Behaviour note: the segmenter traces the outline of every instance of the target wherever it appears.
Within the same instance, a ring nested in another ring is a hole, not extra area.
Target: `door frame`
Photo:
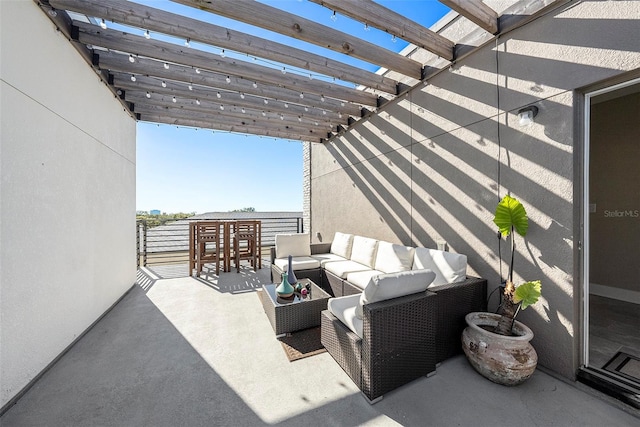
[[[590,228],[590,195],[589,191],[590,171],[590,134],[591,100],[593,97],[634,85],[640,84],[640,77],[632,77],[619,83],[612,82],[608,85],[599,84],[599,88],[593,88],[584,92],[583,111],[583,126],[582,131],[583,135],[582,158],[582,207],[581,211],[582,223],[582,227],[580,239],[581,257],[580,261],[581,265],[580,273],[582,286],[582,325],[582,341],[581,356],[579,365],[582,367],[589,367],[589,283],[590,274],[589,270],[590,252],[589,236]]]

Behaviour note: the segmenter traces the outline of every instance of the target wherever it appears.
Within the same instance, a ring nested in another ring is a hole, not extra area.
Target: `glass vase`
[[[281,297],[287,297],[291,296],[294,292],[294,288],[288,281],[287,273],[283,273],[282,280],[282,281],[276,288],[276,293]]]
[[[297,283],[298,282],[293,269],[292,262],[292,255],[288,255],[288,269],[287,273],[288,279],[289,284],[295,287]]]

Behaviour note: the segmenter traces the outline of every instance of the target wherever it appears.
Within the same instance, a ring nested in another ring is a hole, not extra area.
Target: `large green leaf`
[[[541,282],[538,280],[524,283],[518,286],[515,291],[513,299],[515,303],[521,303],[521,307],[524,311],[529,305],[532,305],[536,303],[541,295]]]
[[[496,208],[495,216],[493,221],[498,227],[503,236],[507,236],[511,233],[512,226],[520,236],[526,236],[528,228],[528,218],[523,205],[518,200],[507,195],[499,202]]]

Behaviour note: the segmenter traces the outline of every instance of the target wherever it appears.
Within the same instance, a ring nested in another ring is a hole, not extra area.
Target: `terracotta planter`
[[[513,329],[515,336],[504,336],[485,330],[481,326],[495,327],[500,316],[492,313],[476,312],[469,314],[465,317],[468,327],[463,331],[462,338],[463,349],[471,365],[482,375],[496,383],[509,386],[521,384],[532,375],[537,365],[537,353],[529,342],[533,337],[533,332],[525,325],[516,320]]]

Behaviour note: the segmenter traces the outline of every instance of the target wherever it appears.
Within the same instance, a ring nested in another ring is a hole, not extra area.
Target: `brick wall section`
[[[310,211],[311,203],[311,142],[303,142],[303,226],[305,232],[311,232],[311,215]]]

